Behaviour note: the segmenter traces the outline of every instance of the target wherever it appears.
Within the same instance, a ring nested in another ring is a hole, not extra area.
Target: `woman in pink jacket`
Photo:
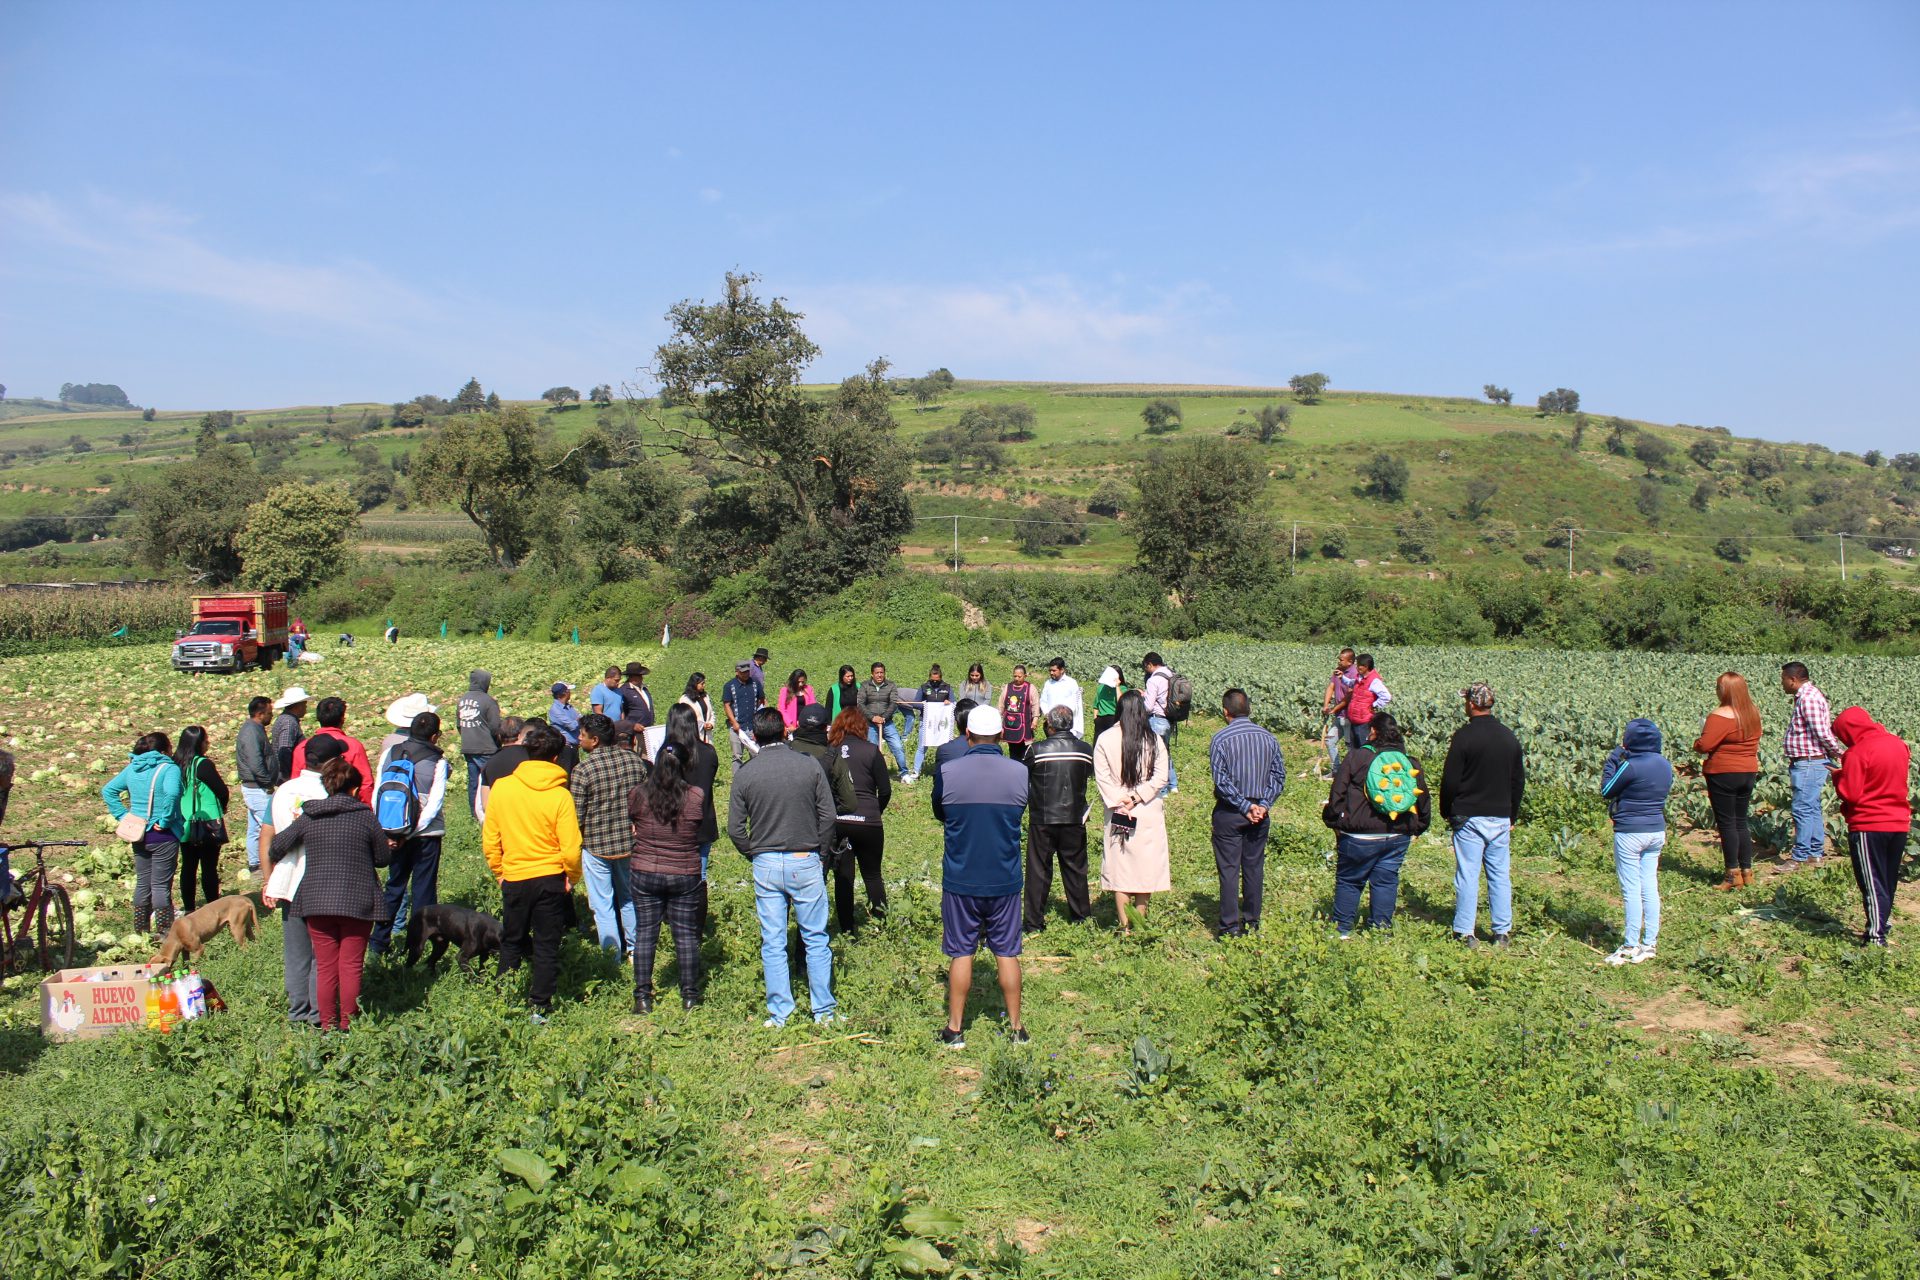
[[[806,673],[801,669],[794,669],[785,685],[777,694],[776,705],[783,719],[788,736],[796,729],[801,707],[817,703],[815,692],[807,681]]]

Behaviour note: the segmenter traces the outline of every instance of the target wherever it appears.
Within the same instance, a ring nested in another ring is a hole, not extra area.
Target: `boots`
[[[1744,868],[1739,870],[1740,883],[1742,887],[1747,887],[1753,885],[1753,871],[1749,868]]]
[[[175,913],[171,904],[154,912],[154,933],[157,940],[164,940],[170,929]]]
[[[1714,887],[1717,892],[1728,892],[1736,890],[1742,887],[1744,883],[1741,870],[1736,867],[1726,869],[1725,879]]]

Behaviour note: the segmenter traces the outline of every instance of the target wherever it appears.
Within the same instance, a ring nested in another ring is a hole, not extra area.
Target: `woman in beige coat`
[[[1161,790],[1166,784],[1169,763],[1164,745],[1151,728],[1142,694],[1130,690],[1119,699],[1117,724],[1100,734],[1094,746],[1094,777],[1108,814],[1099,888],[1114,892],[1120,932],[1130,935],[1129,904],[1144,918],[1151,893],[1171,891],[1170,852]],[[1123,830],[1130,818],[1133,830]]]

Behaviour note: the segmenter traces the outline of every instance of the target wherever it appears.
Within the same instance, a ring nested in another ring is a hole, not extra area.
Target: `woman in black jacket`
[[[881,819],[892,798],[892,778],[879,748],[867,739],[867,718],[856,707],[842,713],[829,727],[828,743],[844,760],[854,783],[855,805],[853,812],[839,819],[836,832],[851,843],[851,855],[837,858],[834,865],[836,914],[841,932],[851,932],[856,926],[854,880],[856,863],[866,891],[870,918],[878,921],[886,915],[887,895],[881,868],[886,839]]]
[[[1383,930],[1390,928],[1395,910],[1401,868],[1413,838],[1427,831],[1431,817],[1430,786],[1419,760],[1407,754],[1404,736],[1393,715],[1379,711],[1371,722],[1369,743],[1348,753],[1335,773],[1322,820],[1338,833],[1333,919],[1341,939],[1349,938],[1356,922],[1361,890],[1369,888],[1369,927]],[[1375,761],[1390,751],[1404,754],[1408,765],[1391,771],[1370,794],[1368,776]]]
[[[173,757],[182,774],[181,810],[186,826],[186,838],[182,841],[179,873],[184,913],[195,910],[195,882],[196,866],[206,902],[211,903],[220,896],[217,862],[224,835],[224,816],[229,804],[229,789],[206,753],[208,738],[205,727],[191,724],[181,731]],[[194,821],[196,810],[204,812],[209,796],[223,819],[214,833],[215,838],[206,838],[206,829]]]
[[[712,846],[718,836],[714,791],[718,768],[718,756],[715,748],[700,739],[698,718],[693,709],[682,703],[668,710],[665,742],[678,744],[681,749],[682,771],[686,785],[702,790],[703,800],[698,834],[701,884],[699,895],[699,927],[704,937],[708,921],[708,898],[707,877]]]
[[[390,919],[377,871],[391,860],[390,846],[371,809],[358,798],[360,771],[338,756],[321,766],[320,774],[327,796],[306,803],[292,825],[275,835],[272,850],[275,861],[289,857],[297,847],[305,846],[305,870],[290,903],[290,914],[304,923],[312,943],[320,1019],[323,1030],[347,1030],[358,1006],[366,947],[375,922]]]

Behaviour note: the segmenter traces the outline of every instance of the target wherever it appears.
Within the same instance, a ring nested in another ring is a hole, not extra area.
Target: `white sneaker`
[[[1614,952],[1605,957],[1605,963],[1611,966],[1619,966],[1636,962],[1640,948],[1633,946],[1622,945]]]
[[[1631,958],[1632,963],[1639,964],[1656,958],[1656,951],[1653,945],[1644,945],[1633,949],[1634,953]]]
[[[769,1016],[762,1023],[763,1029],[784,1029],[785,1023]]]

